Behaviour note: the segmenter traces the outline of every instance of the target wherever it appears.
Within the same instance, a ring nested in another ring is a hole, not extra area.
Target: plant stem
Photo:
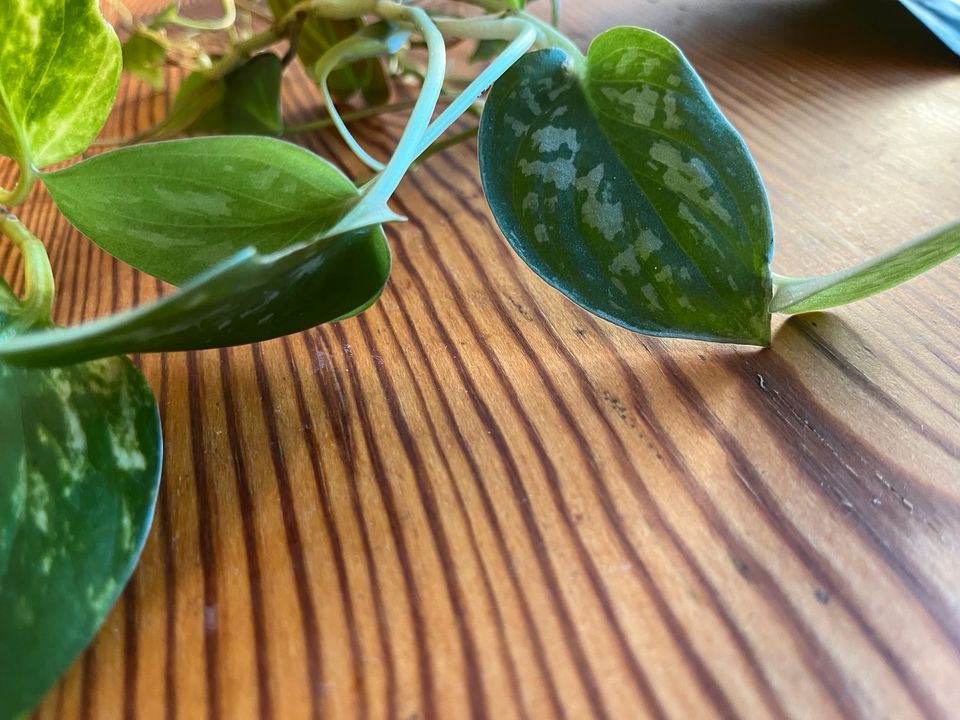
[[[20,309],[14,325],[24,329],[32,327],[38,323],[50,321],[51,317],[54,292],[54,281],[48,257],[42,242],[33,235],[15,216],[4,209],[0,207],[0,232],[7,235],[22,254],[24,263],[24,296],[20,302]]]
[[[206,20],[186,18],[178,14],[174,15],[169,22],[189,29],[200,30],[225,30],[232,27],[236,21],[236,6],[233,0],[221,0],[221,5],[224,15],[220,18]]]
[[[579,74],[585,65],[585,59],[583,54],[577,46],[564,34],[550,24],[524,11],[519,11],[518,16],[535,26],[545,37],[547,47],[559,48],[567,53],[570,57]]]
[[[20,204],[25,200],[33,186],[36,178],[35,173],[29,162],[25,160],[19,162],[19,175],[16,183],[12,190],[7,191],[0,187],[0,205],[12,206],[16,206]]]
[[[361,197],[357,204],[337,225],[330,233],[339,233],[371,225],[371,219],[393,215],[386,209],[386,203],[399,185],[405,173],[418,154],[418,148],[430,124],[430,119],[439,99],[443,86],[446,67],[446,50],[443,37],[427,13],[420,8],[401,5],[391,2],[380,2],[377,7],[378,14],[385,19],[411,23],[425,39],[428,47],[428,64],[420,94],[410,116],[393,155],[382,172],[361,190]]]
[[[432,144],[418,156],[417,160],[411,165],[411,169],[418,167],[428,158],[461,143],[476,137],[479,130],[479,126],[475,126],[457,133],[441,141]]]
[[[415,100],[407,100],[384,105],[372,106],[341,114],[340,119],[345,122],[351,122],[390,113],[399,112],[411,109],[415,105]],[[326,129],[335,126],[331,116],[306,123],[286,126],[282,132],[286,135],[291,135]]]
[[[480,73],[428,128],[421,141],[417,154],[422,153],[451,125],[476,102],[480,95],[513,65],[533,44],[537,38],[536,29],[526,22],[513,18],[505,18],[499,21],[505,32],[514,33],[510,43],[498,57]]]
[[[330,92],[328,80],[331,72],[346,59],[355,60],[385,51],[383,44],[375,44],[371,39],[354,35],[330,47],[321,57],[314,66],[314,75],[317,80],[332,123],[346,144],[362,162],[376,172],[382,171],[385,165],[371,156],[352,135],[341,117]]]

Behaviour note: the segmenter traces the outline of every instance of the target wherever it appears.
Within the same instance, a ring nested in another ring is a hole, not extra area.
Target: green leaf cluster
[[[223,0],[223,18],[200,21],[181,17],[176,6],[131,27],[123,48],[93,0],[11,0],[0,2],[0,151],[20,167],[17,186],[0,189],[0,230],[23,254],[24,292],[19,297],[0,279],[0,560],[0,720],[26,712],[92,637],[127,581],[148,531],[160,477],[162,445],[156,401],[127,353],[196,350],[262,341],[355,316],[378,300],[392,266],[383,223],[403,220],[389,209],[389,199],[413,163],[478,131],[474,125],[447,139],[440,138],[465,112],[479,113],[479,164],[485,195],[505,238],[536,274],[585,309],[633,332],[762,346],[770,342],[770,315],[828,308],[885,290],[960,253],[960,222],[941,228],[858,266],[818,278],[790,278],[771,273],[774,233],[767,194],[748,149],[681,51],[664,37],[643,28],[614,28],[593,40],[586,55],[552,25],[525,13],[523,0],[458,0],[486,11],[456,14],[388,0],[267,0],[268,27],[254,33],[245,7]],[[43,244],[13,214],[39,179],[65,217],[93,242],[123,262],[177,287],[152,303],[65,329],[52,323],[54,282]],[[173,46],[188,50],[187,74],[163,122],[119,148],[53,169],[87,150],[110,113],[122,68],[160,89]],[[320,86],[326,113],[311,127],[332,126],[374,175],[358,187],[325,158],[274,137],[285,133],[281,100],[285,69],[298,58]],[[402,109],[411,111],[394,153],[383,162],[369,155],[349,130],[347,121]],[[475,76],[465,82],[447,77],[448,38],[475,42]],[[387,104],[393,78],[387,71],[421,79],[416,101]],[[220,43],[216,52],[203,49],[208,35]],[[143,142],[182,134],[203,136]]]

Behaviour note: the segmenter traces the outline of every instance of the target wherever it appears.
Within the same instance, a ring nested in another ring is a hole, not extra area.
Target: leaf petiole
[[[384,222],[383,217],[400,218],[386,209],[386,203],[394,192],[417,155],[420,144],[430,125],[430,120],[439,100],[443,87],[446,69],[446,48],[443,36],[428,14],[420,8],[385,2],[378,3],[377,12],[384,19],[412,24],[425,39],[428,49],[428,62],[421,91],[393,155],[381,173],[363,188],[360,200],[335,227],[334,232],[342,233],[371,224],[371,218],[378,218],[377,222]]]
[[[19,329],[25,329],[51,320],[54,292],[54,280],[48,256],[42,242],[37,238],[11,213],[0,207],[0,232],[10,238],[23,256],[24,270],[24,296],[19,301],[19,305],[13,325]]]
[[[537,40],[537,30],[527,22],[513,18],[505,18],[498,21],[496,30],[501,37],[483,39],[511,39],[510,43],[497,58],[484,69],[437,118],[427,129],[418,148],[417,155],[422,153],[447,129],[472,106],[483,92],[506,72]],[[452,25],[448,24],[448,28],[455,31],[457,27],[464,27],[460,24]],[[502,37],[510,32],[511,37]]]
[[[807,278],[796,278],[772,274],[775,292],[770,305],[770,311],[791,314],[822,310],[856,301],[884,291],[902,283],[960,253],[960,222],[954,222],[850,268],[825,275]]]

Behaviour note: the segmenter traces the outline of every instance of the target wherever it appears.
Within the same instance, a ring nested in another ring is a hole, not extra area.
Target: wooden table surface
[[[141,358],[162,410],[167,448],[159,509],[139,569],[95,642],[52,691],[36,716],[46,718],[567,717],[957,717],[960,687],[960,261],[954,261],[895,291],[835,312],[776,322],[773,347],[765,350],[643,338],[593,319],[546,287],[514,257],[484,207],[472,143],[431,159],[404,183],[393,205],[412,222],[389,229],[396,267],[383,299],[362,317],[258,346]],[[771,196],[778,234],[777,271],[806,275],[845,266],[960,215],[960,63],[894,2],[799,0],[566,2],[565,26],[583,47],[594,33],[617,24],[647,25],[672,37],[685,50],[754,153]],[[160,289],[81,240],[39,192],[23,219],[48,242],[60,289],[57,318],[72,323],[153,298]],[[157,120],[167,100],[128,82],[105,134],[131,133]],[[386,155],[401,126],[399,117],[370,122],[359,136]],[[300,121],[318,112],[317,92],[298,82],[286,98],[289,117]],[[360,173],[339,139],[318,133],[299,140]],[[0,265],[11,276],[19,263],[6,247]]]

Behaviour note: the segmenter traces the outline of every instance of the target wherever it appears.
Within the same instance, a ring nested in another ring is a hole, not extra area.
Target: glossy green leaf
[[[652,334],[757,344],[769,343],[770,258],[773,238],[768,202],[759,175],[743,141],[716,106],[696,73],[676,47],[654,32],[633,28],[618,28],[596,37],[585,60],[572,59],[560,50],[541,51],[524,57],[493,86],[483,113],[479,141],[480,169],[486,195],[502,231],[521,257],[549,283],[588,310],[632,330]]]
[[[275,54],[267,52],[255,56],[226,75],[223,79],[211,80],[194,73],[194,78],[186,89],[195,88],[201,93],[218,98],[185,128],[185,132],[267,135],[275,136],[281,134],[283,127],[281,112],[281,86],[283,70],[282,62]],[[181,105],[188,101],[181,94]]]
[[[30,709],[93,637],[126,583],[140,554],[152,517],[160,475],[161,441],[158,412],[152,393],[141,375],[127,359],[114,358],[93,363],[48,370],[29,370],[0,364],[0,531],[0,718],[10,718]]]
[[[361,91],[368,104],[374,105],[386,102],[389,98],[389,85],[381,63],[376,59],[365,59],[347,65],[331,74],[329,84],[332,94],[339,99],[345,99],[357,91]],[[360,20],[334,20],[313,16],[304,23],[297,37],[297,55],[309,73],[323,54],[332,46],[360,30],[364,26]],[[269,0],[269,5],[275,18],[281,20],[300,0]]]
[[[776,291],[770,305],[770,311],[791,314],[822,310],[856,301],[877,294],[904,282],[959,254],[960,250],[960,222],[954,222],[883,254],[851,268],[822,276],[807,278],[776,277]]]
[[[358,190],[335,166],[299,146],[269,138],[240,136],[195,138],[140,145],[98,155],[59,171],[41,176],[61,212],[95,243],[128,264],[174,284],[182,284],[250,245],[265,254],[318,236],[331,227],[358,198]],[[383,219],[371,219],[371,226]]]
[[[377,226],[305,243],[264,256],[249,247],[186,285],[182,290],[153,304],[73,328],[34,332],[0,344],[0,358],[17,364],[56,365],[123,353],[192,350],[257,342],[298,332],[323,323],[343,319],[365,310],[379,297],[390,271],[390,252],[381,228]]]
[[[0,154],[23,158],[33,166],[43,167],[71,157],[83,151],[96,136],[110,112],[118,85],[122,64],[120,43],[112,29],[100,14],[97,0],[1,0],[0,5]]]
[[[165,86],[164,69],[166,62],[166,48],[154,37],[146,33],[138,31],[132,34],[122,46],[123,70],[139,78],[155,89],[160,90]]]

